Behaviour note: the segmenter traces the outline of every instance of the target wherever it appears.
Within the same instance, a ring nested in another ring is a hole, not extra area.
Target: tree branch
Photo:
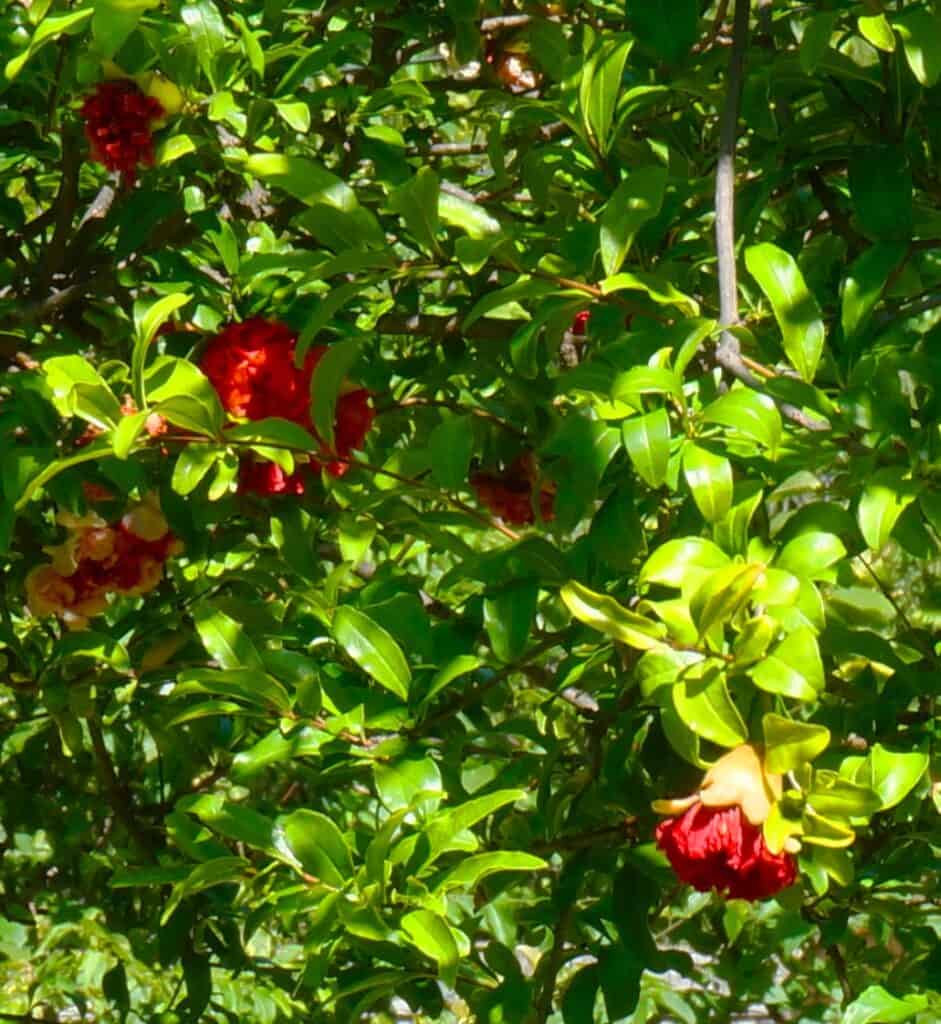
[[[752,0],[736,0],[732,48],[730,57],[725,101],[720,124],[720,144],[715,187],[715,227],[719,285],[720,317],[723,327],[715,353],[716,362],[731,375],[753,389],[761,390],[761,384],[743,360],[738,339],[727,328],[739,323],[735,237],[735,162],[737,142],[737,130],[744,80],[745,58],[749,37],[749,21]],[[828,431],[829,424],[809,416],[800,409],[787,403],[778,402],[782,416],[811,431]]]
[[[154,860],[153,844],[138,822],[126,789],[119,781],[110,755],[107,749],[99,721],[90,716],[87,720],[99,776],[105,789],[111,807],[131,837],[150,862]]]
[[[560,913],[554,929],[552,946],[540,961],[538,968],[539,980],[538,991],[530,1019],[530,1024],[546,1024],[551,1014],[558,975],[564,963],[566,934],[571,924],[575,909],[574,903],[568,903]]]

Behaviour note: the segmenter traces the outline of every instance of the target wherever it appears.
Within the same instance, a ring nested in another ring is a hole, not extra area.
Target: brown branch
[[[480,31],[485,34],[498,32],[503,30],[523,27],[529,24],[532,20],[530,15],[524,14],[498,16],[482,19],[480,23]]]
[[[601,827],[584,832],[568,835],[561,835],[552,839],[536,841],[530,847],[535,854],[542,854],[560,851],[572,851],[596,847],[600,845],[622,845],[625,841],[636,840],[636,829],[637,819],[631,815],[614,825]]]
[[[73,125],[66,125],[61,133],[62,156],[60,185],[55,201],[55,227],[52,238],[43,255],[42,283],[49,282],[62,266],[78,202],[79,190],[79,177],[82,161],[78,128]]]
[[[387,314],[381,317],[374,328],[378,333],[390,335],[404,335],[429,337],[439,341],[447,337],[459,337],[484,341],[508,341],[519,328],[520,324],[514,321],[501,321],[481,319],[467,329],[462,328],[460,317],[456,315],[449,317],[440,316]]]
[[[847,965],[841,950],[835,942],[824,948],[834,968],[840,987],[842,995],[842,1007],[854,1001],[855,995],[849,981]]]
[[[454,401],[432,399],[422,396],[411,396],[391,405],[376,409],[377,415],[403,408],[418,407],[445,408],[458,413],[471,415],[491,422],[508,432],[523,440],[526,436],[523,431],[488,410]]]
[[[715,227],[719,285],[720,317],[723,328],[715,353],[715,361],[731,375],[753,389],[761,390],[761,382],[755,377],[742,358],[739,340],[727,328],[739,323],[736,253],[735,248],[735,166],[738,124],[745,71],[745,57],[748,45],[751,0],[737,0],[725,101],[720,124],[720,144],[715,187]],[[788,403],[778,402],[782,415],[793,422],[811,431],[828,431],[829,424],[809,416],[800,409]]]
[[[523,671],[525,666],[564,641],[570,629],[565,629],[544,639],[517,661],[501,669],[485,682],[481,683],[472,690],[466,692],[448,705],[410,729],[407,734],[411,737],[419,736],[427,732],[429,728],[462,712],[479,701],[482,696],[514,674]]]
[[[566,934],[572,922],[575,911],[575,903],[568,902],[557,919],[553,933],[552,945],[547,953],[540,960],[537,970],[537,994],[529,1020],[529,1024],[546,1024],[552,1013],[558,975],[565,961]]]
[[[91,737],[98,773],[113,811],[148,861],[155,861],[153,845],[149,837],[138,822],[127,790],[118,779],[111,757],[107,749],[98,718],[90,717],[86,719]]]

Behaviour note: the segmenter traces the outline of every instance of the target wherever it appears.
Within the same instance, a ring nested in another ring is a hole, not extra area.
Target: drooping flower
[[[532,453],[525,453],[519,457],[502,473],[478,472],[471,475],[470,482],[482,503],[492,512],[508,523],[516,525],[527,525],[536,522],[533,506],[534,488],[539,485],[538,499],[541,520],[549,522],[554,516],[555,484],[547,480],[540,480],[536,461]]]
[[[781,791],[781,776],[767,772],[755,748],[744,744],[720,758],[708,771],[698,794],[679,800],[655,801],[654,811],[672,815],[656,827],[656,840],[679,878],[700,891],[718,890],[730,897],[754,901],[768,898],[797,881],[797,866],[791,851],[772,852],[763,837],[762,826]]]
[[[134,181],[138,165],[153,165],[154,157],[152,131],[155,123],[165,116],[165,110],[159,100],[147,94],[130,78],[99,82],[94,92],[87,96],[81,108],[81,115],[85,122],[85,132],[93,157],[109,170],[122,172],[130,182]]]

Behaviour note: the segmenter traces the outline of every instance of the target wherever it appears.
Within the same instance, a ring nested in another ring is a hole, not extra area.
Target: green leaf
[[[775,567],[806,579],[813,580],[827,577],[829,569],[846,556],[846,549],[839,537],[831,533],[818,531],[800,534],[785,545],[774,561]]]
[[[624,290],[644,292],[650,299],[659,305],[668,305],[676,307],[687,317],[698,317],[700,313],[699,303],[693,298],[681,292],[671,283],[662,277],[648,272],[637,271],[633,272],[620,272],[602,280],[599,285],[605,295]]]
[[[279,853],[298,868],[322,881],[330,887],[343,888],[353,877],[353,864],[350,849],[336,824],[321,813],[302,808],[277,821],[272,834],[273,842]]]
[[[724,674],[716,666],[701,663],[686,670],[685,677],[674,685],[672,692],[673,706],[680,719],[694,733],[721,746],[734,747],[747,741],[748,733],[740,713],[729,695]]]
[[[181,134],[174,134],[163,139],[156,148],[155,155],[155,164],[159,167],[165,166],[197,150],[197,142],[192,135]]]
[[[927,996],[917,994],[908,995],[901,999],[894,997],[883,986],[873,985],[865,989],[860,996],[847,1007],[841,1024],[901,1024],[912,1019],[929,1007]]]
[[[294,422],[276,417],[271,417],[232,426],[226,429],[223,436],[226,440],[255,443],[263,446],[284,447],[303,452],[317,450],[318,444],[312,434]]]
[[[884,14],[877,14],[873,15],[862,15],[857,18],[857,25],[862,36],[876,48],[889,53],[894,52],[896,44],[894,32],[888,20]]]
[[[513,871],[533,872],[547,869],[548,865],[543,859],[523,852],[509,851],[499,851],[472,855],[447,872],[441,880],[434,888],[434,893],[444,893],[454,889],[464,889],[472,891],[487,877],[498,872]]]
[[[624,445],[637,473],[650,487],[657,488],[663,486],[667,479],[670,450],[670,421],[666,410],[660,409],[645,415],[626,419],[621,426]]]
[[[25,50],[7,62],[5,70],[6,77],[11,80],[16,77],[28,60],[44,45],[62,35],[74,35],[82,31],[86,23],[91,19],[94,12],[94,7],[87,7],[64,14],[47,17],[41,22],[32,36]]]
[[[111,427],[120,422],[122,415],[120,403],[99,373],[85,358],[78,356],[61,356],[48,359],[43,363],[43,370],[57,408],[63,416],[76,415],[103,429]]]
[[[640,571],[639,582],[648,584],[653,583],[679,588],[690,578],[691,569],[701,576],[728,565],[730,557],[711,541],[696,536],[669,541],[658,547],[650,556]]]
[[[253,669],[264,671],[263,663],[252,641],[247,637],[238,623],[223,612],[204,603],[196,603],[191,612],[195,625],[203,644],[210,656],[216,660],[221,668],[230,670]]]
[[[481,240],[500,234],[502,230],[500,222],[481,205],[448,193],[440,192],[438,199],[438,216],[444,224],[462,229],[472,239]]]
[[[389,197],[389,207],[391,211],[400,215],[413,238],[424,251],[433,256],[441,252],[436,237],[440,226],[439,221],[438,201],[440,189],[440,182],[436,173],[428,166],[419,169],[415,176],[394,190]]]
[[[731,464],[727,458],[716,455],[707,449],[693,443],[687,443],[683,449],[683,472],[698,509],[707,522],[715,523],[723,519],[728,513],[731,507],[733,494],[733,481]]]
[[[128,458],[150,414],[145,411],[123,416],[111,434],[112,445],[115,456],[122,460]]]
[[[539,588],[537,582],[521,581],[484,600],[483,609],[484,624],[494,653],[499,660],[509,663],[516,661],[525,650],[537,608]]]
[[[816,300],[808,289],[797,263],[788,252],[770,243],[762,243],[745,249],[746,268],[755,279],[770,302],[783,336],[783,346],[787,358],[805,381],[813,382],[824,347],[825,333],[821,312]]]
[[[455,837],[503,807],[513,804],[525,797],[525,791],[518,789],[505,789],[495,791],[480,797],[469,800],[457,807],[437,814],[428,824],[425,829],[429,846],[429,852],[423,866],[427,867],[441,854],[448,849]]]
[[[731,391],[712,402],[702,413],[704,422],[721,424],[732,429],[770,449],[772,454],[776,451],[782,435],[782,419],[777,407],[770,397],[748,388],[741,387]]]
[[[176,686],[172,692],[174,698],[195,693],[211,693],[246,701],[263,707],[269,705],[283,712],[288,712],[291,707],[291,698],[281,683],[263,671],[252,668],[230,668],[222,670],[188,668],[178,674]]]
[[[232,856],[215,858],[195,867],[183,881],[175,885],[166,903],[160,920],[161,926],[165,925],[181,902],[188,897],[220,884],[235,883],[242,882],[249,864],[244,858]]]
[[[824,816],[830,815],[845,818],[870,815],[881,808],[881,801],[878,795],[867,787],[853,782],[842,777],[833,771],[820,769],[814,773],[813,786],[807,797],[808,804],[816,814]]]
[[[348,606],[342,606],[337,609],[333,622],[333,630],[335,639],[351,658],[365,671],[384,687],[404,701],[408,699],[411,674],[408,664],[400,647],[388,632],[359,610]]]
[[[436,762],[429,756],[421,758],[405,758],[387,763],[375,763],[373,770],[375,783],[380,800],[390,812],[406,809],[420,811],[423,815],[436,810],[444,794],[440,772]]]
[[[761,564],[732,564],[716,571],[705,580],[690,599],[690,613],[701,637],[706,635],[717,625],[726,626],[736,614],[748,601],[754,588],[761,582],[767,568]]]
[[[317,336],[331,321],[338,312],[368,287],[370,282],[363,280],[356,280],[337,287],[323,297],[308,318],[298,338],[295,358],[299,366]],[[359,342],[353,338],[331,346],[328,351],[345,346],[354,353],[352,359],[358,351]],[[321,368],[319,362],[314,374]]]
[[[827,749],[830,743],[831,735],[828,729],[820,725],[792,720],[773,713],[768,713],[763,716],[762,722],[765,745],[765,765],[769,771],[781,774],[797,770],[802,765],[813,760]]]
[[[484,664],[483,660],[475,655],[456,655],[443,665],[433,678],[422,703],[428,703],[441,691],[457,679],[479,668]]]
[[[667,170],[659,166],[652,166],[637,169],[618,185],[602,212],[600,224],[600,251],[605,275],[610,276],[618,272],[626,257],[637,233],[645,223],[659,214],[662,204],[667,178]]]
[[[439,485],[447,490],[458,491],[467,489],[469,467],[474,448],[473,416],[449,416],[432,430],[428,438],[432,474]]]
[[[756,686],[768,692],[808,701],[817,700],[825,685],[824,671],[816,635],[810,627],[802,626],[790,633],[774,650],[769,656],[749,669],[748,673]]]
[[[436,962],[440,975],[446,984],[453,985],[456,976],[459,953],[455,940],[447,923],[443,918],[428,910],[416,910],[405,915],[401,922],[403,933],[406,940],[423,954]]]
[[[173,423],[202,434],[216,438],[220,437],[225,417],[218,395],[211,383],[197,367],[187,360],[168,356],[160,356],[145,370],[143,387],[149,404]]]
[[[899,242],[881,242],[873,245],[852,263],[843,282],[841,310],[842,329],[847,340],[854,340],[868,322],[871,314],[882,297],[889,280],[907,254],[907,245]]]
[[[162,324],[176,311],[191,301],[191,296],[184,293],[172,293],[158,299],[144,308],[140,308],[135,303],[135,340],[132,356],[132,386],[135,398],[142,407],[146,405],[147,399],[145,392],[144,367],[148,350]]]
[[[733,652],[737,668],[759,660],[764,657],[767,651],[779,632],[779,624],[768,615],[760,615],[745,621],[734,643]]]
[[[923,8],[907,10],[893,18],[892,24],[901,37],[907,62],[919,84],[926,87],[933,87],[941,77],[941,12],[931,12]]]
[[[616,376],[611,388],[612,400],[630,402],[641,407],[637,400],[638,396],[646,394],[669,394],[682,406],[684,402],[681,380],[677,373],[664,368],[643,366],[633,368]]]
[[[880,145],[858,150],[849,162],[848,183],[855,213],[865,233],[874,239],[906,241],[911,238],[913,227],[913,179],[905,147],[898,145]]]
[[[323,746],[334,739],[332,734],[320,729],[303,726],[284,736],[277,730],[268,734],[247,750],[240,751],[232,761],[232,778],[238,781],[249,780],[270,765],[289,761],[297,758],[317,756]]]
[[[216,89],[215,66],[215,56],[225,47],[227,30],[218,8],[212,0],[197,0],[197,2],[185,4],[180,10],[180,17],[189,30],[195,46],[198,61],[213,88]]]
[[[699,28],[699,6],[695,0],[629,0],[627,7],[631,28],[638,40],[638,44],[669,64],[675,65],[683,62],[697,39]]]
[[[560,591],[561,598],[572,615],[577,619],[613,639],[639,650],[647,650],[660,646],[660,639],[667,634],[664,626],[626,609],[612,597],[597,593],[577,582],[573,581],[566,584]]]
[[[858,523],[867,546],[874,551],[880,550],[887,542],[895,525],[902,513],[917,497],[920,489],[918,482],[909,478],[908,471],[901,467],[883,467],[872,474],[864,488],[857,512]]]
[[[360,342],[354,338],[330,346],[318,362],[311,378],[311,416],[316,432],[329,449],[333,449],[335,442],[336,407],[343,385],[348,373],[360,355]]]
[[[877,742],[871,749],[868,756],[870,786],[880,797],[882,810],[890,809],[900,803],[922,778],[929,765],[929,755],[918,751],[902,752],[891,752]]]
[[[253,71],[261,80],[264,76],[265,70],[265,54],[257,34],[253,32],[243,16],[238,13],[230,13],[229,16],[239,29],[243,50]]]
[[[805,24],[799,52],[799,57],[801,68],[806,75],[812,75],[815,71],[830,47],[830,40],[839,16],[837,12],[824,11],[816,14],[809,18]]]
[[[182,450],[175,463],[171,479],[171,486],[176,493],[185,496],[192,492],[215,464],[222,453],[221,449],[203,443],[191,443]]]
[[[612,36],[603,39],[583,64],[579,89],[579,106],[585,131],[593,140],[598,151],[603,154],[608,150],[615,110],[622,83],[624,67],[634,41],[628,37]]]
[[[238,164],[248,173],[286,191],[309,206],[323,204],[347,212],[353,212],[359,205],[354,192],[344,181],[314,161],[303,157],[286,155],[279,153],[256,153],[244,158],[238,158]]]

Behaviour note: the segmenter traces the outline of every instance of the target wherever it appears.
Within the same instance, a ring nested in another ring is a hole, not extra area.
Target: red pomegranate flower
[[[792,851],[772,852],[765,841],[761,827],[781,791],[781,777],[767,772],[756,750],[744,744],[723,756],[709,769],[698,794],[681,800],[654,802],[655,811],[674,815],[658,825],[655,833],[657,844],[664,852],[679,878],[700,891],[715,889],[731,897],[754,901],[768,898],[797,881],[797,870]]]
[[[240,462],[239,477],[239,493],[253,493],[263,497],[287,494],[301,497],[305,492],[305,477],[309,476],[309,465],[296,467],[294,474],[287,474],[276,462],[257,460],[251,457],[246,457]]]
[[[538,479],[538,469],[533,453],[525,453],[519,457],[502,473],[475,472],[469,480],[476,491],[479,499],[487,508],[506,522],[516,525],[528,525],[536,522],[533,507],[533,491]],[[555,517],[553,508],[556,488],[551,481],[542,480],[538,497],[542,521],[550,521]]]
[[[294,366],[296,335],[284,324],[258,317],[230,325],[209,342],[200,366],[218,393],[223,406],[231,415],[252,420],[278,416],[309,428],[309,382],[314,363],[310,354],[302,370]]]
[[[330,474],[339,478],[349,470],[348,457],[354,449],[361,447],[375,416],[367,389],[355,388],[341,393],[336,404],[333,450],[328,450],[313,427],[310,411],[310,383],[314,369],[327,350],[327,346],[316,346],[309,351],[301,368],[295,366],[296,335],[285,324],[260,318],[253,318],[240,324],[231,324],[211,341],[201,361],[201,367],[219,394],[224,407],[231,415],[252,420],[274,417],[289,419],[313,433],[322,448],[311,456],[310,467],[318,470],[323,462]],[[302,468],[289,475],[275,465],[247,457],[240,468],[240,491],[266,495],[287,494],[302,495],[305,488],[305,472]]]
[[[730,897],[755,901],[769,898],[795,882],[797,874],[794,858],[787,853],[772,854],[764,839],[761,827],[750,823],[738,806],[723,808],[707,807],[697,802],[678,818],[671,818],[659,824],[656,830],[657,845],[665,852],[678,877],[700,891],[719,890]]]
[[[153,124],[165,115],[164,107],[157,99],[144,93],[135,82],[129,79],[100,82],[93,93],[86,97],[80,111],[85,123],[85,133],[91,149],[92,156],[109,170],[122,172],[130,182],[134,181],[138,164],[152,165],[154,161],[152,132]]]

